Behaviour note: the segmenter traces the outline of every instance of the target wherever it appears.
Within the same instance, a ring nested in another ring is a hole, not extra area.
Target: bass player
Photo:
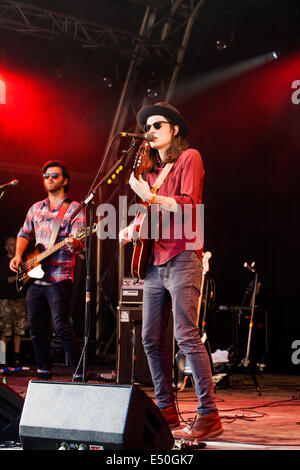
[[[85,218],[82,210],[72,221],[71,215],[78,207],[80,203],[68,199],[66,194],[69,187],[69,174],[65,165],[59,161],[49,161],[42,167],[42,175],[44,187],[48,195],[46,199],[36,202],[29,210],[23,225],[17,236],[16,253],[10,264],[10,269],[18,273],[18,268],[22,262],[22,257],[30,241],[35,237],[36,244],[42,244],[46,250],[50,242],[54,243],[52,233],[57,232],[56,240],[59,241],[65,238],[66,245],[50,257],[46,264],[44,277],[30,284],[26,293],[26,298],[28,317],[28,328],[32,341],[37,367],[37,378],[49,381],[52,377],[51,362],[48,340],[49,329],[47,312],[49,307],[51,315],[54,333],[61,341],[66,353],[70,365],[75,373],[73,379],[79,381],[82,377],[82,369],[77,369],[81,354],[80,346],[70,324],[69,317],[69,303],[71,298],[73,273],[75,254],[82,249],[82,243],[71,235],[84,226]]]

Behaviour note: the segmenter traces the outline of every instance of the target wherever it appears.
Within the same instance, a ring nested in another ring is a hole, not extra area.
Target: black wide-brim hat
[[[167,119],[173,124],[179,126],[179,134],[184,138],[188,137],[189,131],[189,127],[187,122],[185,119],[174,106],[164,102],[158,102],[152,105],[148,105],[140,109],[137,115],[137,121],[140,127],[143,129],[149,117],[155,115],[162,115]]]

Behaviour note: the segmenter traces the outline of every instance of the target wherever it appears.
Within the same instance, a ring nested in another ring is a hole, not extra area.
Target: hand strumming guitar
[[[18,272],[19,265],[22,263],[22,256],[28,245],[28,240],[25,238],[21,237],[17,237],[16,246],[15,256],[11,259],[10,264],[10,269],[14,272]]]
[[[132,224],[126,227],[119,232],[119,242],[121,246],[123,246],[132,241],[132,235],[134,228],[134,223],[132,223]]]

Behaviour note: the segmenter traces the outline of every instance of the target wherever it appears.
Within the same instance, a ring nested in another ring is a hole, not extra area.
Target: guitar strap
[[[153,186],[151,186],[155,189],[155,193],[157,193],[157,192],[163,183],[165,179],[171,170],[174,164],[175,163],[167,163],[164,167],[160,173]]]
[[[49,244],[47,248],[47,249],[51,248],[54,244],[56,240],[61,223],[66,212],[71,202],[71,199],[66,199],[62,204],[58,213],[56,217],[51,236]]]

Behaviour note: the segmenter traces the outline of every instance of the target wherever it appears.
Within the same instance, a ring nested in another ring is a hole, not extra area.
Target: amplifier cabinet
[[[117,325],[116,378],[117,384],[130,384],[139,383],[149,385],[153,385],[148,363],[142,342],[142,305],[136,306],[120,304],[117,309]],[[172,315],[170,315],[167,336],[167,346],[169,353],[170,361],[173,371],[174,361],[174,346],[173,323]]]
[[[135,280],[131,278],[123,278],[122,281],[120,296],[121,296],[120,301],[121,304],[142,304],[143,300],[143,290],[144,282],[141,280]]]

